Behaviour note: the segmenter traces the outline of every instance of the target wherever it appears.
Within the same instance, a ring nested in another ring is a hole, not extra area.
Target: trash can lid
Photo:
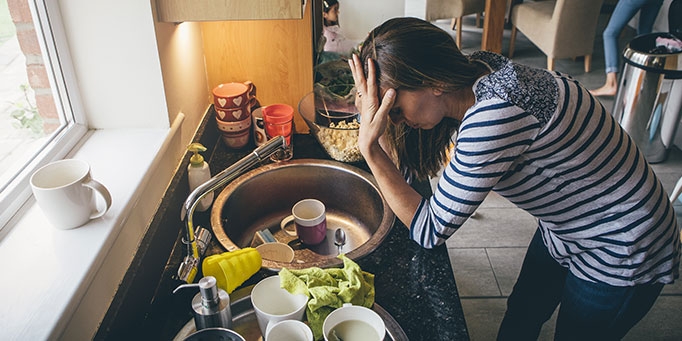
[[[680,40],[670,33],[651,33],[637,36],[629,43],[624,51],[623,56],[626,62],[633,65],[648,71],[659,73],[663,73],[672,78],[682,78],[682,51],[675,52],[671,52],[657,44],[657,38],[660,42],[666,39]]]

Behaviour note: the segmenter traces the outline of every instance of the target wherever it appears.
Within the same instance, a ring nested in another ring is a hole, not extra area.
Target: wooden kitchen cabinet
[[[298,102],[313,89],[313,56],[311,2],[308,0],[302,20],[257,20],[206,22],[200,22],[202,34],[207,76],[210,90],[222,83],[252,81],[257,90],[256,96],[262,106],[278,103],[289,104],[298,113]],[[297,133],[306,133],[308,128],[300,114],[295,114],[294,120]]]
[[[245,20],[276,19],[303,19],[304,0],[157,0],[158,21],[165,22],[206,21]]]

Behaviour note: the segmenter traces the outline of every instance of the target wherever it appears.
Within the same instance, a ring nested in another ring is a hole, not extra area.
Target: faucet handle
[[[180,280],[184,281],[188,283],[192,283],[196,274],[198,270],[198,264],[199,260],[191,255],[187,255],[179,266],[177,274]],[[181,288],[179,286],[174,292]]]

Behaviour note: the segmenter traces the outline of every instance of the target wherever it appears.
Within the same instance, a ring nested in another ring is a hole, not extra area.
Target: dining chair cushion
[[[445,19],[458,18],[466,15],[484,12],[485,6],[485,0],[426,0],[426,9],[425,20],[430,21],[441,19]]]
[[[588,55],[592,55],[598,17],[603,0],[559,0],[557,1],[527,1],[514,7],[512,11],[512,24],[550,58],[569,58]]]

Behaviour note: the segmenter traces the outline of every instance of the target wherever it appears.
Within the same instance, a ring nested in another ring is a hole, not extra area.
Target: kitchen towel
[[[324,321],[328,314],[345,303],[350,303],[354,305],[359,305],[369,308],[373,306],[375,297],[374,280],[374,275],[361,270],[358,264],[341,254],[338,258],[343,259],[344,268],[335,268],[323,269],[316,267],[312,267],[300,270],[283,268],[279,273],[281,287],[293,294],[306,294],[309,299],[306,310],[307,319],[316,340],[323,339],[322,327]]]

